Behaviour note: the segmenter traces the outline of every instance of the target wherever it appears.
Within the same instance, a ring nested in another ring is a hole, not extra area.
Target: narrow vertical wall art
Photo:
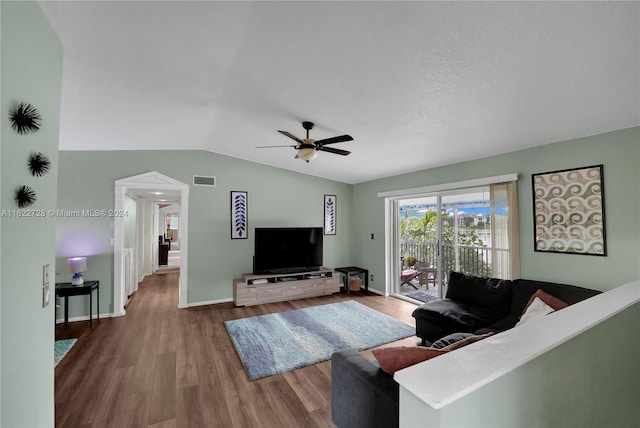
[[[324,235],[336,235],[337,211],[337,199],[336,195],[324,195]]]
[[[247,192],[241,191],[231,191],[231,239],[244,239],[248,238],[248,196]]]

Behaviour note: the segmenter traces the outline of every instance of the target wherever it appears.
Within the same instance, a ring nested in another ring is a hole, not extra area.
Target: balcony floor
[[[417,280],[411,281],[417,288],[417,289],[405,284],[402,285],[400,289],[400,295],[411,298],[421,302],[426,302],[438,299],[438,289],[437,285],[429,284],[419,284]]]

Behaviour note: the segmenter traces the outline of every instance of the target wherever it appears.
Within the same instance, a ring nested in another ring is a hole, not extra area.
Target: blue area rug
[[[58,364],[64,357],[78,340],[76,337],[72,339],[67,339],[55,341],[54,346],[54,366],[57,366]]]
[[[329,359],[334,352],[348,348],[363,350],[415,335],[415,327],[398,321],[354,301],[347,301],[302,309],[235,320],[224,322],[227,330],[240,358],[247,368],[251,380],[273,375],[314,364]]]

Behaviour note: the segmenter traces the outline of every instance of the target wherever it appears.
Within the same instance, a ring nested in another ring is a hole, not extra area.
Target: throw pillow
[[[494,334],[493,332],[480,335],[473,335],[453,343],[441,349],[448,350],[454,350],[465,346],[478,341],[486,338]]]
[[[520,320],[524,314],[536,298],[538,298],[551,307],[556,311],[565,308],[569,305],[563,301],[547,293],[541,289],[538,289],[530,298],[521,315]]]
[[[443,337],[439,339],[431,344],[431,348],[441,349],[452,344],[475,335],[472,333],[459,332],[457,333],[453,333]]]
[[[525,313],[522,316],[519,322],[515,326],[519,326],[536,319],[543,317],[548,314],[554,311],[552,307],[543,302],[539,297],[536,297],[532,303],[527,309]]]
[[[394,347],[378,349],[373,350],[372,353],[377,360],[382,370],[392,376],[397,371],[448,352],[450,351],[431,348],[417,347],[410,347],[402,346],[400,347]]]

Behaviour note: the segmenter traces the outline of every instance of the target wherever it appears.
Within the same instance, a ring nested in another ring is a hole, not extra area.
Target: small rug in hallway
[[[57,366],[58,364],[64,357],[74,345],[78,341],[77,337],[72,339],[67,339],[55,341],[54,346],[54,366]]]
[[[249,377],[252,380],[281,373],[330,359],[334,352],[348,348],[363,350],[415,335],[415,327],[401,322],[354,301],[346,301],[313,307],[229,321],[225,321],[225,326],[241,360],[247,368]]]
[[[406,297],[408,297],[424,302],[434,301],[437,300],[437,297],[430,295],[423,291],[417,291],[405,294]]]

